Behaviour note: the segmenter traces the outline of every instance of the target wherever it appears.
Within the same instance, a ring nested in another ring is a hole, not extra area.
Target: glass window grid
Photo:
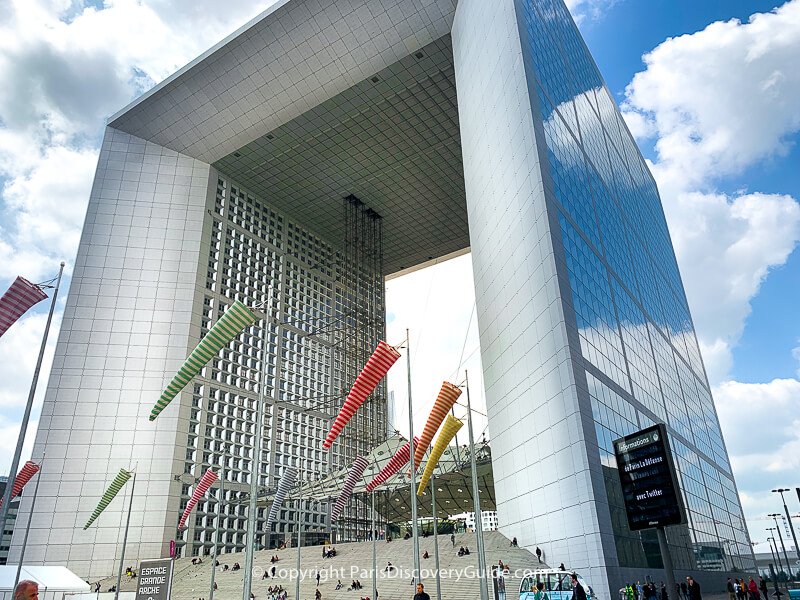
[[[753,560],[733,481],[722,471],[730,470],[705,375],[657,191],[633,141],[603,83],[596,85],[598,74],[560,1],[542,0],[533,4],[526,1],[524,13],[536,70],[537,86],[548,145],[552,142],[556,150],[547,149],[552,170],[561,171],[553,178],[559,205],[567,187],[559,179],[565,170],[553,168],[553,162],[563,166],[565,156],[574,158],[575,152],[566,152],[558,145],[566,138],[561,120],[558,127],[546,125],[561,116],[573,138],[580,139],[591,186],[602,242],[593,248],[585,240],[595,242],[591,224],[583,231],[583,224],[591,221],[578,213],[590,211],[591,204],[563,206],[570,218],[559,215],[568,265],[572,260],[573,270],[568,270],[573,299],[587,296],[576,272],[576,252],[566,246],[578,243],[606,259],[620,297],[629,289],[637,306],[643,290],[645,332],[653,345],[647,367],[653,366],[648,381],[658,383],[671,427],[683,435],[689,427],[702,429],[700,442],[685,437],[716,462],[714,466],[678,441],[683,451],[705,465],[686,478],[690,485],[690,512],[697,511],[691,526],[691,545],[724,542],[727,556],[741,567]],[[593,395],[592,404],[601,445],[608,444],[611,435],[623,435],[621,421],[616,412],[596,407]],[[596,109],[607,146],[609,162],[600,154],[599,136],[593,128]],[[626,268],[630,263],[643,267],[634,286]],[[713,536],[707,522],[695,524],[698,515],[713,516],[716,521]],[[589,95],[575,84],[576,80],[594,88],[595,104]],[[580,337],[583,356],[593,362],[586,341]],[[639,412],[639,427],[647,426],[652,421]],[[587,322],[587,314],[578,314],[579,327]],[[624,236],[608,225],[615,219]],[[569,241],[564,229],[577,226]],[[620,202],[620,219],[612,214]],[[622,256],[628,246],[633,259]],[[610,163],[613,173],[611,182],[606,167]],[[587,313],[585,306],[595,306],[585,301],[581,312]],[[613,419],[613,429],[604,425]]]

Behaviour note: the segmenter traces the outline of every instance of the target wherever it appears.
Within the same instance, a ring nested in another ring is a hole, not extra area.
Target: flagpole
[[[115,600],[119,600],[120,589],[122,573],[130,523],[135,486],[136,476],[136,472],[134,469],[130,496],[128,513],[125,530],[117,578],[115,594]],[[177,551],[177,543],[176,545],[176,553]]]
[[[56,301],[65,264],[62,260],[54,290],[43,336],[23,417],[15,451],[12,461],[3,499],[3,504],[0,510],[0,532],[4,531],[11,499],[11,493],[15,480],[22,452],[40,372]]]
[[[299,494],[298,503],[297,535],[297,549],[296,572],[295,599],[299,600],[300,596],[301,563],[301,531],[303,516],[302,494]],[[300,490],[302,483],[302,477],[298,474],[298,490]]]
[[[434,551],[437,591],[437,600],[442,600],[439,556],[438,533],[437,506],[435,492],[435,475],[432,473],[430,483],[431,489],[434,535]]]
[[[43,455],[38,473],[37,474],[37,480],[27,521],[26,528],[16,572],[13,588],[15,590],[19,581],[28,539],[31,524],[32,516],[38,495],[39,484],[41,479],[41,473],[45,455]]]
[[[417,510],[416,487],[414,452],[413,406],[412,397],[411,374],[410,343],[409,329],[406,329],[407,372],[408,390],[409,437],[410,465],[411,477],[410,477],[412,521],[413,557],[414,561],[414,583],[420,583],[420,563],[419,542],[417,524]]]
[[[371,524],[372,530],[371,534],[372,538],[372,569],[373,591],[372,598],[377,598],[377,564],[376,543],[377,535],[375,517],[375,492],[374,489],[371,493],[372,507],[372,517]]]
[[[484,546],[482,522],[482,514],[480,504],[478,480],[477,476],[476,453],[474,438],[469,386],[468,381],[468,373],[465,369],[465,382],[467,406],[469,442],[470,446],[470,460],[472,484],[473,506],[475,512],[476,528],[476,536],[478,549],[479,571],[478,570],[481,600],[488,600],[488,592],[486,576],[486,564]]]
[[[270,311],[273,285],[269,284],[262,328],[262,354],[259,375],[259,388],[256,409],[256,422],[254,430],[253,451],[251,466],[250,496],[249,501],[247,535],[245,551],[245,569],[243,585],[243,600],[250,600],[252,585],[252,575],[254,560],[257,520],[257,501],[260,477],[262,434],[266,383],[265,378],[266,365],[268,354],[269,325],[271,310]],[[273,422],[277,418],[277,414],[272,414]]]
[[[220,484],[219,488],[220,494],[220,498],[217,511],[216,525],[214,533],[214,537],[213,552],[211,562],[211,575],[209,596],[209,600],[213,600],[214,596],[215,580],[216,565],[218,553],[219,535],[220,527],[223,516],[223,507],[225,502],[224,491],[225,464],[227,458],[226,454],[227,450],[223,450],[223,458],[220,467]]]

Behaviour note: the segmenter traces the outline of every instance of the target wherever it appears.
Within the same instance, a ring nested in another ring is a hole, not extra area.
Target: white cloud
[[[27,401],[36,361],[40,348],[47,317],[46,313],[32,313],[23,317],[8,329],[0,339],[0,405],[5,413],[9,413],[11,409],[24,407]],[[60,326],[61,314],[56,312],[53,319],[43,360],[41,373],[33,406],[40,406],[43,398],[49,371],[52,363],[57,333]],[[49,299],[43,302],[49,304]]]
[[[732,197],[718,193],[683,192],[665,200],[665,209],[689,300],[691,306],[710,380],[719,381],[726,377],[731,366],[731,349],[737,342],[751,309],[750,301],[757,293],[770,268],[784,263],[800,238],[800,205],[789,196],[752,193]]]
[[[0,414],[0,473],[6,475],[9,473],[18,438],[21,422],[12,422],[4,416]],[[32,418],[29,423],[25,440],[22,451],[18,470],[31,456],[36,433],[38,426],[38,419]]]
[[[474,409],[486,413],[478,337],[477,318],[474,314],[474,294],[471,255],[465,255],[387,282],[386,309],[392,320],[387,324],[387,340],[395,346],[405,340],[406,328],[410,328],[415,434],[421,432],[443,380],[458,384],[462,382],[465,368],[469,370],[471,399]],[[406,436],[408,431],[407,392],[405,355],[389,373],[388,386],[396,395],[396,427]],[[476,439],[485,430],[487,419],[475,413],[474,427]],[[456,407],[456,417],[466,416],[465,409]],[[459,433],[459,441],[463,444],[467,436],[465,427],[463,437]],[[465,395],[459,401],[465,404]]]
[[[576,23],[580,25],[587,20],[596,20],[601,18],[606,11],[620,0],[566,0],[566,4]]]
[[[99,9],[82,0],[21,0],[4,4],[0,28],[0,80],[15,83],[0,88],[0,198],[0,250],[12,259],[4,262],[0,280],[22,272],[32,278],[44,276],[50,269],[46,265],[74,258],[105,118],[270,5],[252,0],[231,0],[220,13],[216,2],[107,0]]]
[[[778,487],[792,487],[800,470],[800,381],[793,379],[776,379],[767,383],[744,383],[733,381],[725,381],[713,389],[721,425],[738,486],[751,537],[762,542],[767,537],[764,528],[773,524],[763,519],[768,513],[783,512],[779,497],[769,491]]]
[[[800,128],[800,73],[795,62],[800,50],[800,1],[792,1],[769,13],[753,15],[746,24],[736,20],[713,23],[701,31],[666,40],[643,58],[647,69],[637,74],[628,86],[623,111],[632,132],[642,138],[655,138],[656,160],[651,166],[659,187],[711,381],[726,379],[731,366],[731,349],[737,342],[750,311],[750,303],[770,269],[784,264],[800,238],[800,210],[795,199],[788,195],[742,192],[726,195],[714,189],[720,182],[746,168],[784,155],[791,145],[793,136]]]

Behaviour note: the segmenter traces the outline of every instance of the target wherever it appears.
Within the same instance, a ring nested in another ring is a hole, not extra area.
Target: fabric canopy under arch
[[[450,442],[463,425],[463,422],[448,414],[441,430],[431,451],[417,489],[417,495],[422,495],[443,452],[448,446]]]
[[[381,339],[377,347],[356,379],[322,446],[324,450],[328,450],[358,409],[364,402],[369,394],[375,389],[380,381],[401,355],[397,350]]]
[[[463,391],[457,386],[444,380],[420,438],[420,445],[415,445],[414,454],[414,470],[418,469],[421,461],[430,444],[443,421]]]
[[[48,297],[41,288],[25,279],[18,276],[12,284],[0,299],[0,337],[30,308]]]
[[[273,522],[277,519],[278,513],[289,490],[295,485],[297,477],[297,470],[292,467],[288,467],[285,471],[278,483],[277,489],[271,506],[268,515],[265,528],[268,530]]]
[[[250,325],[256,321],[256,317],[249,308],[237,300],[225,312],[222,316],[212,327],[191,353],[175,376],[163,392],[153,408],[149,417],[150,422],[155,420],[158,416],[174,398],[200,371],[206,363],[246,327]]]
[[[331,516],[331,521],[335,521],[339,516],[348,500],[351,496],[356,483],[363,475],[364,471],[369,464],[367,458],[363,456],[358,456],[352,466],[343,485],[342,489],[332,509]]]
[[[38,465],[32,461],[27,461],[14,480],[10,500],[12,500],[21,494],[24,487],[30,480],[40,469],[39,465]],[[0,507],[2,507],[3,502],[3,498],[0,496]]]
[[[188,502],[179,522],[178,528],[182,529],[185,525],[187,519],[192,510],[197,503],[205,494],[213,483],[218,479],[218,475],[212,470],[208,468],[201,478]]]
[[[94,522],[116,496],[125,483],[131,478],[132,472],[122,469],[120,470],[102,497],[96,508],[83,528],[85,530]]]
[[[406,464],[410,461],[410,442],[406,442],[367,486],[366,491],[371,492],[378,486],[385,482]],[[418,438],[414,437],[414,441],[415,447],[418,442]]]

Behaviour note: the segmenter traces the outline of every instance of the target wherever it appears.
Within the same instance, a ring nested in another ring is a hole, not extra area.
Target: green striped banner
[[[237,300],[227,309],[223,315],[213,326],[188,357],[183,365],[163,392],[151,411],[149,420],[153,421],[174,398],[200,371],[206,363],[246,327],[250,325],[256,321],[256,316],[243,304]]]
[[[123,486],[131,477],[132,473],[121,468],[120,471],[102,497],[99,503],[84,527],[82,528],[85,530],[96,520],[118,493]]]

